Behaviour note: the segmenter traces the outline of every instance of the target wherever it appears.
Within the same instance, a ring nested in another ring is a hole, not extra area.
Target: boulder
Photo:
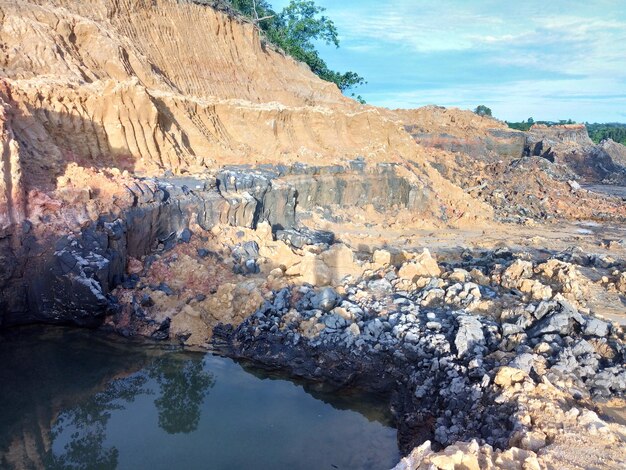
[[[335,237],[333,233],[327,231],[313,230],[306,228],[301,228],[297,229],[278,230],[276,233],[276,239],[282,241],[295,248],[301,248],[307,245],[313,245],[320,244],[331,245],[335,242]]]
[[[336,314],[331,314],[324,317],[323,322],[326,327],[332,329],[339,329],[344,328],[348,326],[348,322],[342,317]]]
[[[398,265],[403,263],[405,259],[402,253],[395,250],[379,249],[374,251],[372,261],[374,265],[383,267],[388,266]]]
[[[455,318],[459,326],[454,342],[457,349],[458,356],[461,357],[467,352],[473,349],[476,345],[480,345],[484,344],[485,339],[483,334],[482,325],[478,318],[471,315],[460,315]]]
[[[564,312],[552,314],[544,318],[535,324],[528,332],[529,337],[537,337],[545,334],[554,333],[562,335],[566,335],[570,333],[570,317]]]
[[[403,264],[399,270],[398,275],[401,279],[412,281],[417,277],[437,277],[442,273],[436,261],[431,255],[428,249],[424,249],[422,253],[413,257],[413,259]]]
[[[333,310],[339,300],[339,297],[335,290],[329,287],[323,289],[316,295],[312,298],[311,302],[314,309],[319,309],[325,312],[329,312]]]
[[[331,281],[336,284],[342,282],[345,278],[349,276],[356,279],[362,275],[364,271],[364,266],[357,261],[352,250],[348,246],[338,243],[333,245],[327,250],[320,253],[319,258],[328,268]]]
[[[533,354],[528,353],[524,353],[517,356],[509,363],[509,366],[523,371],[529,374],[534,364],[535,358]]]
[[[522,370],[512,367],[504,366],[500,367],[494,379],[494,383],[504,388],[510,388],[513,384],[521,382],[527,377],[527,373]]]
[[[451,274],[447,277],[450,281],[451,282],[464,284],[467,281],[470,275],[467,271],[463,269],[455,268]]]
[[[602,337],[606,337],[609,333],[610,323],[600,320],[596,318],[589,318],[586,323],[584,329],[584,334],[587,335]]]
[[[300,262],[297,263],[289,267],[286,272],[286,276],[298,276],[300,282],[307,283],[316,286],[325,286],[330,284],[333,278],[331,271],[327,265],[313,253],[305,253]]]
[[[531,262],[518,259],[514,262],[502,273],[501,282],[502,286],[506,288],[519,288],[521,280],[531,278],[533,274],[533,265]]]

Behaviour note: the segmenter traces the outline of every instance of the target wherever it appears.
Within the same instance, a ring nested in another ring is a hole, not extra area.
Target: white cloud
[[[416,53],[427,54],[452,51],[473,51],[487,54],[493,64],[536,67],[541,70],[577,75],[583,74],[606,73],[626,76],[626,20],[610,19],[607,9],[590,17],[577,3],[552,1],[551,7],[558,8],[560,3],[569,14],[552,15],[540,8],[546,2],[528,1],[510,6],[500,2],[469,2],[392,0],[388,2],[372,2],[356,7],[352,1],[333,6],[331,13],[348,48],[354,47],[350,43],[366,44],[367,42],[402,48]]]
[[[337,69],[346,63],[357,72],[369,68],[369,87],[359,90],[370,103],[396,107],[409,107],[433,103],[471,108],[486,103],[501,117],[509,119],[525,119],[530,116],[546,119],[572,118],[582,120],[624,119],[626,104],[626,11],[623,0],[525,0],[521,2],[505,2],[501,0],[387,0],[315,0],[328,9],[327,13],[336,23],[342,39],[342,49],[338,52],[347,59],[335,61]],[[413,76],[431,85],[427,90],[417,82],[411,91]]]
[[[597,111],[611,114],[616,121],[626,106],[626,92],[623,82],[612,79],[588,80],[527,80],[496,85],[451,86],[428,90],[418,90],[392,93],[384,93],[368,95],[369,100],[374,104],[394,108],[410,108],[433,104],[471,109],[480,104],[484,104],[492,108],[496,117],[511,120],[521,120],[532,116],[538,119],[554,120],[571,118],[579,121],[604,119]]]

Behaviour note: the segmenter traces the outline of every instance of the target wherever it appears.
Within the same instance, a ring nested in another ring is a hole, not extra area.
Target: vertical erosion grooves
[[[0,92],[0,205],[0,237],[6,236],[10,228],[20,224],[25,216],[25,200],[23,192],[22,172],[19,145],[15,138],[11,125],[11,118],[7,110],[7,106],[3,98],[4,93]]]

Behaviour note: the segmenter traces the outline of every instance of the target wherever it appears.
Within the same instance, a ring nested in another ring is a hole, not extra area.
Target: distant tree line
[[[593,142],[598,143],[605,139],[611,139],[616,142],[626,145],[626,123],[590,123],[586,122],[585,125],[589,135]],[[541,124],[549,126],[568,124],[572,124],[576,123],[572,119],[556,121],[535,121],[531,116],[527,121],[515,122],[506,122],[509,128],[523,131],[527,131],[535,124]]]
[[[590,137],[596,144],[605,139],[611,139],[616,142],[626,145],[626,124],[622,123],[585,123]]]
[[[505,121],[509,128],[523,131],[527,131],[535,124],[539,124],[549,126],[560,125],[575,124],[575,122],[571,119],[555,121],[536,121],[531,117],[525,121],[517,122],[513,122]]]
[[[297,60],[304,62],[309,66],[314,73],[324,80],[336,84],[339,89],[344,92],[366,83],[363,77],[351,71],[341,73],[330,69],[326,63],[320,56],[315,46],[315,42],[320,41],[339,48],[338,32],[333,21],[323,14],[325,8],[318,6],[311,0],[292,0],[281,12],[276,12],[267,0],[222,0],[227,4],[257,25],[262,32],[266,40]],[[190,0],[196,3],[211,5],[215,5],[215,0]],[[361,97],[352,95],[357,101],[364,102]]]

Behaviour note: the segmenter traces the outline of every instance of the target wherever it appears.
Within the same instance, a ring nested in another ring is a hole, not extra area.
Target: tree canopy
[[[483,116],[492,116],[492,113],[491,109],[484,105],[480,105],[476,107],[474,111],[476,115]]]
[[[604,124],[595,123],[591,124],[586,122],[586,125],[590,138],[596,143],[609,138],[618,143],[626,145],[626,124],[618,123],[602,123]]]
[[[545,125],[551,127],[551,126],[560,125],[575,124],[575,122],[571,119],[555,121],[535,121],[531,116],[527,121],[513,122],[505,121],[509,128],[524,131],[528,131],[534,124],[538,124]]]
[[[339,47],[338,31],[333,21],[323,14],[325,9],[317,5],[311,0],[293,0],[280,12],[275,12],[267,0],[230,0],[232,7],[255,22],[265,36],[267,40],[294,58],[307,64],[316,75],[325,80],[336,84],[342,92],[346,91],[366,83],[364,79],[353,71],[341,72],[331,70],[326,63],[320,56],[316,48],[316,42],[321,42]]]

